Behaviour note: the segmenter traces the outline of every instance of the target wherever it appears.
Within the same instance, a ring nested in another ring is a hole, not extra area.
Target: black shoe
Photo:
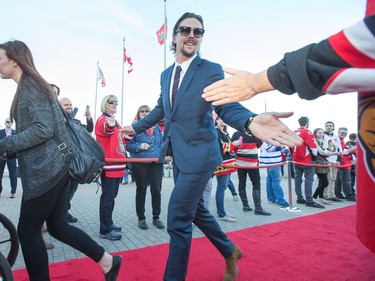
[[[121,266],[122,261],[122,257],[120,256],[113,256],[112,266],[110,270],[106,273],[105,274],[105,280],[108,281],[116,281],[117,279],[118,274]]]
[[[309,207],[318,208],[325,209],[325,208],[324,206],[319,204],[315,202],[306,202],[305,205]]]
[[[254,212],[255,215],[260,215],[269,216],[272,214],[262,209],[255,209]]]
[[[254,210],[249,206],[243,206],[243,210],[244,212],[248,212]]]
[[[351,196],[349,197],[350,196],[346,197],[346,201],[355,202],[356,202],[356,200],[355,196]]]
[[[163,223],[160,219],[154,219],[153,221],[153,225],[154,225],[159,229],[164,229],[165,227]]]
[[[108,233],[104,234],[100,234],[100,237],[103,238],[110,240],[120,240],[122,237],[122,235],[117,232],[113,230]]]
[[[146,220],[140,220],[138,223],[139,228],[144,229],[142,230],[147,230],[148,228],[148,224],[147,226]]]
[[[300,199],[297,199],[296,203],[299,204],[305,204],[306,202],[304,198]]]
[[[117,232],[121,232],[122,231],[122,227],[115,224],[112,224],[112,229]]]
[[[344,200],[346,199],[345,196],[341,195],[336,195],[336,198]]]
[[[68,213],[68,215],[67,219],[69,223],[75,223],[79,220],[77,218]]]

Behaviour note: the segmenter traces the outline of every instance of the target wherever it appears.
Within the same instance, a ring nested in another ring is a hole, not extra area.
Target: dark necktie
[[[182,70],[181,66],[177,66],[176,69],[173,82],[172,93],[172,98],[171,96],[172,102],[172,107],[173,107],[176,95],[178,91],[179,86],[180,74],[181,70]]]

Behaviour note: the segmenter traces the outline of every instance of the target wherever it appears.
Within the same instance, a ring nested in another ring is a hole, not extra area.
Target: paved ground
[[[168,242],[169,238],[166,229],[161,230],[152,225],[152,221],[150,197],[150,193],[147,194],[146,209],[146,215],[149,226],[149,230],[142,230],[137,227],[137,218],[135,212],[135,184],[131,183],[126,185],[121,185],[117,199],[113,217],[115,222],[123,228],[123,238],[118,241],[110,241],[99,237],[99,205],[100,191],[96,194],[97,188],[96,184],[84,185],[80,185],[73,199],[71,213],[79,219],[74,225],[85,230],[92,238],[105,247],[107,251],[114,252],[154,245]],[[276,204],[269,204],[266,199],[265,190],[265,170],[261,169],[262,183],[262,196],[263,208],[273,214],[270,216],[260,216],[256,215],[252,212],[243,212],[241,201],[234,201],[229,191],[226,192],[225,205],[226,211],[237,218],[238,222],[219,222],[225,232],[281,221],[325,211],[350,205],[354,203],[342,202],[328,206],[324,209],[317,209],[300,205],[296,205],[302,212],[294,212],[283,210]],[[3,181],[3,191],[0,201],[0,212],[9,217],[16,226],[18,220],[22,189],[19,180],[19,187],[16,199],[10,199],[9,177],[4,176]],[[51,263],[83,257],[83,254],[64,244],[54,239],[47,233],[44,238],[55,245],[54,249],[48,251]],[[168,177],[168,171],[163,181],[162,200],[162,208],[161,219],[166,223],[166,211],[170,193],[173,187],[173,179]],[[211,213],[216,215],[216,206],[214,197],[216,189],[216,182],[214,179],[214,186],[212,191],[210,209]],[[20,268],[24,267],[24,263],[21,251],[13,268]],[[287,179],[283,179],[283,184],[286,201],[288,201],[288,183]],[[198,228],[194,228],[194,237],[199,237],[203,235]],[[238,179],[236,174],[232,174],[232,180],[237,188]],[[250,180],[248,180],[248,198],[252,199],[251,192]],[[250,200],[251,206],[253,207],[252,200]]]

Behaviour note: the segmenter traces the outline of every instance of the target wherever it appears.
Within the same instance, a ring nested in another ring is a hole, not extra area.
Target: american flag
[[[106,85],[105,77],[104,77],[103,73],[100,68],[99,66],[98,68],[98,80],[102,81],[101,82],[102,87],[105,87]]]

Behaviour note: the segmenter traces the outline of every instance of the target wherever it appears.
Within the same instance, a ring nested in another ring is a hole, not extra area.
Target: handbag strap
[[[125,146],[121,137],[119,133],[118,136],[119,144],[121,151],[125,157],[127,157],[126,150]]]

